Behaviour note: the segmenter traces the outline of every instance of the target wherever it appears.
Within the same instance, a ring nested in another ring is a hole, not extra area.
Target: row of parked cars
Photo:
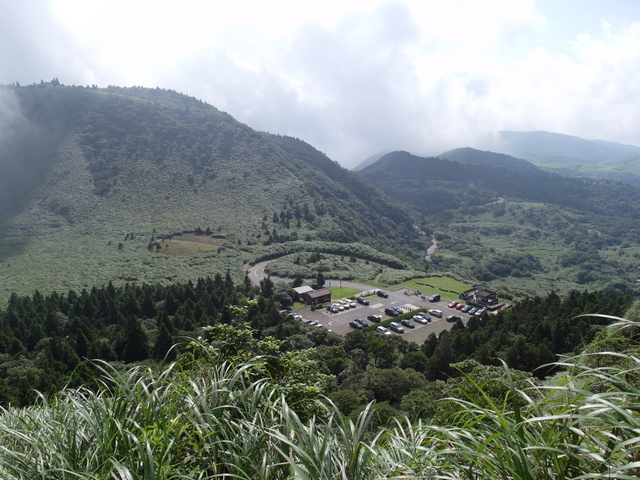
[[[310,319],[306,319],[299,314],[291,312],[291,313],[287,314],[290,316],[295,320],[299,321],[304,324],[306,325],[319,327],[323,327],[323,325],[319,322],[315,320]]]
[[[334,313],[338,313],[352,308],[356,308],[356,303],[350,299],[342,299],[344,300],[339,300],[330,305],[326,307],[327,311]],[[361,296],[356,298],[356,302],[364,306],[371,305],[368,299]]]
[[[454,308],[462,312],[470,315],[481,316],[486,312],[485,308],[474,307],[470,305],[466,305],[457,301],[453,301],[448,304],[449,308]]]

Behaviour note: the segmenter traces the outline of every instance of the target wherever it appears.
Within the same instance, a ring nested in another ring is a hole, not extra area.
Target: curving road
[[[247,274],[251,282],[255,285],[260,285],[260,281],[268,276],[265,272],[265,267],[271,262],[276,259],[266,261],[260,262],[251,267],[247,270]],[[327,280],[324,287],[339,286],[364,291],[371,291],[373,287],[362,284],[345,280]],[[274,283],[283,283],[291,281],[290,279],[270,276],[271,281]]]

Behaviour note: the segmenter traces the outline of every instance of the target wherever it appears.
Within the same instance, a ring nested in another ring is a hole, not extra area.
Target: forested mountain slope
[[[525,291],[532,295],[552,290],[566,292],[575,288],[612,288],[617,291],[637,293],[640,270],[638,266],[639,251],[637,241],[640,230],[640,190],[635,186],[603,181],[569,178],[542,171],[521,172],[489,165],[463,164],[436,158],[417,157],[406,152],[393,152],[359,173],[390,195],[426,216],[430,223],[424,229],[438,239],[438,251],[431,266],[435,271],[453,272],[464,278],[474,278],[480,282],[488,282],[507,291]]]
[[[3,99],[10,99],[4,122],[10,126],[0,139],[0,259],[9,277],[0,295],[40,289],[89,287],[112,280],[134,279],[140,281],[179,278],[195,278],[209,273],[213,261],[220,271],[239,273],[254,246],[291,240],[362,242],[390,251],[411,253],[406,241],[416,238],[409,215],[400,206],[366,182],[301,141],[257,132],[208,104],[177,93],[159,89],[109,87],[105,89],[44,84],[21,87],[3,87]],[[205,260],[149,256],[146,248],[161,236],[203,229],[226,241],[222,249]]]

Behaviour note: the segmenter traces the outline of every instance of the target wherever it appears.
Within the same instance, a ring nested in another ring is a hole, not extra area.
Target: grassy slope
[[[306,144],[256,132],[214,108],[189,97],[158,89],[91,89],[45,85],[37,85],[11,90],[21,104],[24,137],[2,138],[23,163],[38,165],[38,169],[15,172],[7,168],[1,173],[20,173],[24,179],[14,185],[5,178],[8,188],[2,191],[0,218],[0,258],[6,276],[0,287],[0,299],[12,293],[74,289],[133,279],[142,282],[185,280],[229,270],[237,277],[254,246],[261,244],[276,230],[279,235],[316,240],[361,241],[398,253],[397,245],[415,237],[408,215],[379,191],[374,203],[375,189],[351,172],[344,170]],[[152,235],[176,233],[197,228],[210,228],[213,233],[226,236],[228,242],[221,250],[194,257],[170,257],[146,251]],[[309,207],[310,220],[288,226],[272,223],[272,215]]]

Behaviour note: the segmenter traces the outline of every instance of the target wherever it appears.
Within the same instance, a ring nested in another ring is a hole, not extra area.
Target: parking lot
[[[337,313],[330,313],[325,309],[313,311],[308,307],[297,312],[305,318],[317,321],[325,328],[343,335],[355,330],[348,324],[357,318],[366,319],[368,315],[374,314],[383,315],[383,321],[392,317],[385,315],[385,309],[392,306],[399,307],[404,313],[419,309],[434,309],[441,310],[443,314],[442,318],[431,315],[431,322],[424,325],[414,321],[415,328],[404,328],[405,334],[397,334],[409,341],[421,343],[432,333],[438,335],[441,331],[450,329],[453,324],[446,321],[445,317],[449,315],[459,315],[464,323],[468,322],[469,315],[447,306],[451,300],[445,299],[435,302],[431,302],[416,295],[406,295],[404,290],[395,292],[387,291],[389,298],[382,298],[376,295],[370,295],[366,297],[370,302],[368,306],[357,304],[355,308],[349,308]]]

